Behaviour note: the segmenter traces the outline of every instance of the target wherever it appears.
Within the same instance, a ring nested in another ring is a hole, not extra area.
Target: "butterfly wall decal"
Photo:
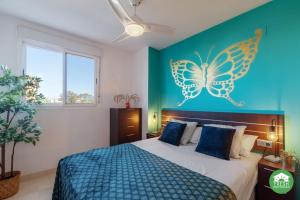
[[[190,60],[180,60],[176,61],[170,60],[171,71],[176,84],[181,87],[184,100],[177,106],[182,106],[187,101],[196,97],[201,93],[202,89],[206,88],[209,94],[215,97],[226,99],[234,105],[239,107],[245,104],[242,102],[238,102],[231,98],[230,94],[232,93],[235,87],[235,81],[245,76],[248,72],[252,63],[254,60],[258,51],[258,46],[262,36],[262,29],[257,29],[254,36],[246,40],[237,43],[230,46],[221,52],[209,64],[208,61],[209,57],[213,48],[211,48],[208,54],[207,60],[204,63],[198,51],[194,53],[200,58],[200,66]]]

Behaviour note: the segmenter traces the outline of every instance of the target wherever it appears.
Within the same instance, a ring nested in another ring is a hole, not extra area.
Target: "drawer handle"
[[[136,134],[127,134],[129,135],[125,135],[128,137],[135,135]]]
[[[135,118],[129,117],[128,120],[133,120]]]
[[[126,126],[129,128],[134,128],[136,126]]]
[[[263,169],[269,171],[274,172],[274,170],[267,168],[265,168]]]
[[[266,188],[271,189],[269,186],[265,185],[263,186]]]

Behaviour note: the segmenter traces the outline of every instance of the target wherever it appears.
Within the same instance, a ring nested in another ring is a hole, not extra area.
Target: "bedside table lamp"
[[[271,140],[274,144],[275,145],[274,148],[274,155],[269,155],[264,157],[264,159],[272,162],[276,163],[281,161],[281,159],[278,155],[277,150],[277,142],[279,137],[278,136],[276,129],[276,120],[274,119],[273,118],[272,123],[269,129],[268,136],[268,140]]]
[[[156,127],[154,128],[156,128],[154,132],[154,133],[158,133],[158,113],[156,112],[155,111],[153,115],[153,119],[152,119],[154,124]]]

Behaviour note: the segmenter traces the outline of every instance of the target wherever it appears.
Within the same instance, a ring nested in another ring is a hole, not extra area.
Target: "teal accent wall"
[[[299,80],[300,74],[300,65],[298,59],[300,56],[300,1],[294,0],[286,0],[284,1],[274,1],[208,30],[200,33],[176,44],[160,51],[160,73],[161,71],[160,90],[161,108],[171,108],[187,110],[221,111],[240,112],[275,112],[285,113],[286,117],[286,144],[288,149],[295,149],[300,154],[300,140],[295,139],[300,137],[300,84]],[[172,76],[169,63],[170,59],[177,60],[184,59],[188,59],[193,61],[200,65],[200,61],[193,51],[198,51],[202,57],[206,57],[211,46],[215,46],[210,58],[209,62],[221,51],[230,45],[237,42],[247,39],[252,36],[257,28],[262,28],[264,31],[256,58],[252,64],[250,70],[246,76],[240,79],[235,82],[236,87],[231,96],[237,101],[245,101],[244,107],[236,107],[225,99],[213,97],[204,89],[198,97],[190,100],[180,107],[176,105],[184,99],[181,92],[181,88],[176,85]]]
[[[160,98],[160,108],[167,108],[187,110],[210,111],[244,112],[267,113],[284,113],[286,118],[286,148],[289,150],[294,150],[300,155],[300,48],[300,0],[276,0],[271,2],[198,34],[160,51],[160,66],[159,73],[149,77],[150,83],[155,80],[159,80],[160,87],[158,97],[149,97],[149,100],[156,101]],[[236,86],[231,96],[234,100],[246,102],[244,107],[235,107],[231,103],[224,99],[212,97],[205,89],[197,98],[187,101],[181,108],[176,105],[184,99],[179,87],[175,83],[172,76],[169,63],[170,59],[177,60],[184,59],[188,59],[200,64],[199,59],[194,55],[194,51],[198,51],[202,57],[206,57],[211,46],[215,46],[210,58],[209,62],[221,51],[232,44],[246,39],[253,36],[256,28],[260,28],[264,30],[262,38],[256,58],[252,64],[250,70],[246,76],[236,81]]]
[[[156,131],[157,127],[157,123],[160,121],[158,119],[156,123],[153,120],[153,116],[154,112],[160,113],[160,93],[161,95],[160,88],[160,52],[157,50],[153,48],[149,48],[148,53],[148,64],[149,68],[148,75],[148,122],[148,128],[150,132]]]

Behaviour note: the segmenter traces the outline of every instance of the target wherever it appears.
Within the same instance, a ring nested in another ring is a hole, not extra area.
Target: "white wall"
[[[141,98],[141,104],[144,108],[144,125],[143,130],[147,130],[146,123],[145,113],[147,109],[147,88],[148,77],[147,72],[147,60],[148,53],[146,48],[138,52],[131,52],[96,43],[76,36],[64,33],[34,24],[15,18],[3,15],[0,15],[0,64],[6,64],[16,73],[21,73],[19,44],[20,32],[17,28],[21,25],[27,27],[32,27],[36,30],[42,30],[42,34],[46,32],[60,38],[58,42],[63,42],[70,45],[75,48],[79,46],[89,47],[94,50],[98,48],[101,59],[101,74],[100,81],[101,85],[100,92],[101,97],[100,103],[97,107],[81,108],[44,108],[39,110],[37,117],[37,121],[43,129],[41,140],[36,147],[27,144],[18,144],[16,149],[15,164],[17,170],[22,170],[23,175],[50,169],[55,168],[60,158],[73,153],[84,151],[90,149],[109,145],[109,108],[116,106],[112,101],[113,95],[120,93],[137,93]],[[20,35],[31,35],[35,33],[25,32]],[[41,39],[45,38],[41,36]]]
[[[142,135],[144,139],[146,138],[146,134],[148,131],[148,53],[149,47],[145,47],[139,51],[134,54],[133,63],[133,68],[130,76],[132,77],[131,88],[138,93],[141,98],[140,100],[140,104],[139,106],[143,108],[142,116],[143,120],[142,127]]]

